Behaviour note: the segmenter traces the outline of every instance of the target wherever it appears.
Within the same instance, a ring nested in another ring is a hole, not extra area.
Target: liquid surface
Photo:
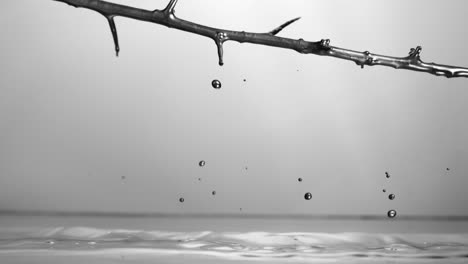
[[[273,262],[314,263],[336,262],[345,263],[442,263],[466,263],[468,259],[468,233],[461,232],[447,233],[416,232],[411,226],[425,226],[430,229],[442,223],[383,221],[327,221],[282,219],[202,218],[185,219],[168,217],[139,219],[129,218],[83,218],[65,217],[63,218],[39,218],[35,227],[28,226],[35,221],[28,219],[16,219],[0,218],[0,260],[12,263],[119,263],[124,260],[133,263],[188,263],[227,263],[240,260],[243,264],[251,261],[269,263]],[[387,226],[401,232],[391,233],[369,232],[326,232],[333,229],[347,227],[353,230],[359,230],[358,226],[370,231],[372,227],[376,229]],[[444,228],[454,228],[460,231],[467,230],[468,223],[443,223]],[[60,227],[43,227],[49,224],[65,224]],[[95,226],[73,226],[79,223]],[[323,232],[308,231],[321,228]],[[411,232],[405,232],[405,228],[411,229]]]

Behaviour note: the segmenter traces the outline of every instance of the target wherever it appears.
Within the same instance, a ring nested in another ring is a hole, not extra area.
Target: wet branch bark
[[[113,37],[117,57],[120,50],[116,26],[114,22],[114,17],[119,16],[158,24],[211,38],[215,43],[217,47],[219,60],[219,64],[223,66],[223,44],[227,41],[236,41],[242,43],[249,43],[291,49],[303,54],[313,54],[323,56],[328,56],[352,61],[363,68],[365,65],[370,66],[378,65],[392,67],[396,69],[403,69],[424,72],[439,76],[444,76],[448,78],[457,77],[468,77],[468,68],[458,67],[424,62],[420,59],[420,55],[422,48],[419,46],[410,50],[409,55],[402,57],[395,57],[375,54],[367,51],[361,52],[335,47],[330,45],[330,39],[313,42],[300,39],[297,40],[275,36],[282,30],[299,19],[298,17],[283,24],[269,32],[261,33],[254,33],[242,31],[235,31],[215,28],[197,24],[189,21],[186,21],[175,16],[174,10],[178,0],[171,0],[165,9],[151,11],[132,7],[99,0],[53,0],[56,1],[66,3],[75,7],[81,7],[96,11],[106,17],[109,23]]]

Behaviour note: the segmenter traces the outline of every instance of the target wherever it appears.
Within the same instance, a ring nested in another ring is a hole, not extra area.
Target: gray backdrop
[[[227,213],[264,213],[295,214],[384,214],[393,207],[405,215],[468,215],[468,141],[466,137],[468,116],[468,80],[437,77],[427,74],[381,67],[366,67],[363,71],[351,62],[331,58],[300,54],[290,50],[228,42],[225,46],[225,66],[218,67],[215,44],[210,39],[152,24],[121,18],[116,19],[122,49],[120,58],[115,57],[111,35],[106,20],[98,13],[49,0],[5,0],[0,9],[1,36],[0,57],[0,210],[20,210]],[[180,0],[175,13],[183,19],[216,27],[259,32],[269,31],[287,20],[299,16],[303,18],[286,29],[281,36],[311,40],[330,38],[333,46],[405,57],[411,48],[422,44],[424,61],[468,67],[466,1],[370,1],[248,1],[218,0],[194,1]],[[150,9],[163,8],[167,0],[125,1],[119,3]],[[212,79],[219,79],[224,87],[218,91],[211,87]],[[304,193],[309,191],[314,195],[311,201],[303,200]],[[390,192],[396,194],[394,202],[385,198]],[[198,167],[199,160],[206,160],[205,168]],[[178,202],[179,197],[186,198],[183,204]],[[386,170],[392,176],[385,179]]]

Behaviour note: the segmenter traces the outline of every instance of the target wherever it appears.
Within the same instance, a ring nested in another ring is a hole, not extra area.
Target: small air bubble
[[[451,168],[446,168],[447,171],[451,170],[449,169]]]
[[[309,192],[307,192],[304,196],[305,199],[307,200],[311,200],[312,198],[312,194]]]
[[[386,189],[381,190],[385,193],[386,191]]]
[[[220,81],[218,80],[213,80],[212,83],[212,87],[216,89],[220,89],[221,87],[222,86]]]
[[[199,163],[200,168],[201,167],[205,166],[206,162],[203,160],[202,159]]]
[[[185,201],[184,198],[181,197],[179,200],[179,202],[183,203]]]
[[[216,191],[212,191],[212,194],[213,196],[216,195]]]
[[[303,179],[302,178],[298,178],[298,181],[301,182],[302,182]]]
[[[387,216],[390,218],[395,218],[397,214],[398,213],[394,210],[390,210],[387,212]]]
[[[126,176],[121,176],[121,179],[124,180],[126,179]]]
[[[386,178],[390,178],[390,174],[387,172],[385,172],[385,174]]]
[[[396,194],[391,194],[387,197],[391,200],[394,200],[396,196],[394,195]]]

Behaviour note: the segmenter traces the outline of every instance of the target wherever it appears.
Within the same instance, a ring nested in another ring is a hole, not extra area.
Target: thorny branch
[[[392,67],[396,69],[403,69],[424,72],[439,76],[444,76],[448,78],[457,77],[468,77],[468,68],[458,67],[424,62],[420,59],[420,55],[422,48],[419,46],[410,50],[409,55],[404,57],[396,57],[374,54],[367,51],[363,52],[354,51],[331,46],[328,39],[315,42],[306,41],[302,39],[295,40],[276,36],[282,30],[299,19],[298,17],[285,23],[271,31],[266,33],[254,33],[242,31],[236,31],[214,28],[183,20],[175,16],[175,7],[178,0],[171,0],[165,9],[151,11],[132,7],[99,0],[53,0],[66,3],[75,7],[80,7],[90,9],[100,13],[107,18],[114,39],[116,56],[120,51],[116,27],[114,21],[114,17],[119,16],[158,24],[204,36],[213,39],[217,46],[219,61],[219,65],[223,65],[223,43],[229,40],[270,46],[291,49],[303,54],[312,54],[324,56],[328,56],[352,61],[363,68],[365,65],[370,66],[378,65]]]

